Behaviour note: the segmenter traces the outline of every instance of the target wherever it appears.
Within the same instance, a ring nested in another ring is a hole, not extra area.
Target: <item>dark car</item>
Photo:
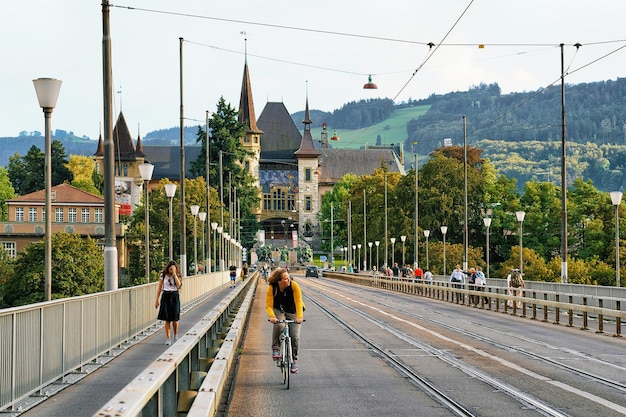
[[[318,269],[316,266],[308,266],[306,269],[305,277],[312,277],[319,278],[319,274]]]

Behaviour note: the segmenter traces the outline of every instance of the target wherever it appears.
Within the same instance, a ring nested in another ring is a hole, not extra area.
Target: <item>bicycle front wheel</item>
[[[282,381],[283,384],[287,383],[289,376],[289,370],[287,346],[288,346],[285,340],[283,340],[281,348],[281,355],[280,362]]]

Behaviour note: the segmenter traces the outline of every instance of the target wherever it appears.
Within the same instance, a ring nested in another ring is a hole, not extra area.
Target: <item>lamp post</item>
[[[352,245],[352,252],[353,266],[356,265],[358,269],[358,262],[360,262],[356,258],[356,245]],[[353,261],[356,259],[356,261],[356,262]]]
[[[521,274],[523,270],[523,260],[522,239],[522,225],[526,213],[523,211],[516,211],[516,216],[519,223],[519,242],[520,250],[519,257],[520,257],[519,264],[519,268]]]
[[[203,272],[205,271],[206,267],[208,264],[205,254],[205,221],[207,216],[207,212],[200,212],[199,211],[198,216],[202,224],[202,238],[201,243],[202,241],[201,252],[201,258],[205,263],[204,269]]]
[[[619,246],[619,206],[622,199],[623,193],[618,191],[610,192],[612,203],[615,207],[615,232],[616,258],[616,286],[619,287],[621,286],[620,271]]]
[[[441,226],[440,229],[443,236],[443,272],[444,276],[447,275],[446,270],[446,240],[447,226]]]
[[[150,266],[149,243],[149,183],[152,177],[154,165],[145,162],[138,165],[141,177],[144,182],[145,192],[145,273],[146,283],[150,283]]]
[[[427,229],[423,231],[426,241],[426,269],[429,270],[429,245],[428,241],[430,234],[430,230],[427,230]]]
[[[194,267],[193,274],[196,275],[197,271],[198,262],[197,253],[197,216],[199,212],[200,207],[197,205],[192,205],[191,207],[190,205],[191,214],[193,215],[194,219]]]
[[[211,228],[213,231],[213,262],[215,262],[215,266],[213,270],[217,272],[216,249],[216,232],[218,224],[217,222],[211,222]],[[211,265],[209,263],[209,272],[210,270]]]
[[[394,237],[390,238],[390,239],[392,246],[392,264],[391,262],[392,268],[395,264],[395,250],[394,252],[396,238],[392,238]]]
[[[376,240],[378,241],[375,241],[376,249],[376,264],[378,269],[380,268],[379,259],[379,249],[380,241]]]
[[[487,230],[486,231],[486,271],[487,273],[486,276],[488,280],[490,276],[489,270],[490,262],[490,254],[489,237],[490,227],[492,219],[490,217],[486,217],[482,219]]]
[[[405,245],[406,237],[405,235],[401,235],[402,247],[402,264],[403,268],[405,264]],[[418,261],[414,262],[417,263],[417,262]]]
[[[371,242],[368,242],[369,250],[369,264],[368,264],[371,269],[372,263],[372,250],[373,242],[369,241]]]
[[[223,226],[218,226],[217,228],[217,232],[220,236],[219,241],[219,265],[220,265],[219,269],[221,272],[224,268],[223,267],[223,246],[222,242],[223,238],[222,232],[223,234]],[[217,266],[217,257],[216,259],[216,268]]]
[[[358,245],[357,243],[358,252],[358,256],[359,264],[360,266],[361,258],[361,249],[362,245],[360,243]]]
[[[51,115],[56,104],[62,81],[50,78],[40,78],[33,81],[34,86],[39,104],[44,113],[45,133],[45,234],[46,238],[45,245],[45,301],[51,300],[52,272],[52,250],[51,217],[51,179],[52,175],[51,166]]]
[[[165,186],[165,191],[169,201],[169,260],[173,260],[173,219],[172,208],[173,198],[175,194],[177,186],[173,183],[166,183]]]

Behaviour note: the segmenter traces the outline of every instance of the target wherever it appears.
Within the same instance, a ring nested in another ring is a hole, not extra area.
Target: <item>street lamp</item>
[[[372,250],[373,242],[369,241],[371,242],[368,242],[369,250],[369,262],[368,264],[371,269],[372,263]]]
[[[394,237],[390,238],[390,239],[392,246],[392,264],[391,262],[392,268],[395,264],[395,250],[394,252],[396,238],[392,238]]]
[[[623,193],[618,191],[610,192],[612,203],[615,207],[615,225],[616,233],[615,231],[616,257],[616,286],[620,288],[621,282],[620,276],[619,247],[619,206],[622,199]]]
[[[359,264],[360,266],[361,258],[361,253],[360,251],[362,246],[359,242],[359,244],[357,244],[358,252],[358,256]]]
[[[520,252],[519,269],[520,273],[522,273],[523,263],[523,258],[522,260],[523,255],[522,248],[522,225],[526,213],[523,211],[516,211],[516,216],[519,223],[519,240]]]
[[[217,222],[211,222],[211,228],[213,231],[213,262],[215,262],[215,266],[213,270],[216,271],[218,270],[216,252],[216,232],[218,224]],[[209,272],[210,270],[211,265],[209,263]]]
[[[447,275],[446,270],[446,240],[447,226],[441,226],[440,229],[443,236],[443,276]]]
[[[489,235],[490,227],[492,219],[490,217],[486,217],[482,219],[487,230],[486,233],[486,269],[487,273],[486,276],[488,280],[490,276],[489,270],[490,262],[490,252],[489,239]]]
[[[40,78],[33,81],[34,86],[39,104],[44,113],[45,133],[45,234],[46,238],[45,247],[45,301],[51,301],[52,274],[52,249],[51,216],[51,180],[52,176],[51,163],[51,115],[56,104],[62,81],[50,78]]]
[[[402,246],[402,266],[406,265],[405,264],[405,245],[406,237],[405,235],[401,235]]]
[[[154,165],[145,162],[138,165],[141,177],[144,182],[145,192],[145,273],[146,283],[150,283],[150,272],[149,237],[149,183],[152,177]]]
[[[206,269],[206,265],[208,265],[208,263],[205,254],[205,226],[204,222],[205,222],[207,216],[207,212],[199,212],[198,215],[200,220],[202,224],[202,241],[201,258],[205,263],[203,273]]]
[[[376,240],[375,243],[377,249],[375,250],[377,251],[376,256],[376,264],[378,269],[380,269],[379,258],[379,249],[380,241]]]
[[[429,270],[429,253],[428,255],[429,250],[429,246],[428,241],[430,234],[430,230],[423,230],[424,235],[426,240],[426,269]]]
[[[194,266],[194,270],[193,272],[195,276],[197,272],[198,261],[197,254],[197,227],[196,229],[197,221],[197,216],[199,212],[200,207],[197,205],[191,205],[190,207],[191,213],[194,217],[194,262],[193,260]]]
[[[358,269],[358,264],[359,260],[357,259],[355,263],[354,261],[356,258],[356,249],[357,249],[356,245],[352,245],[352,249],[353,249],[352,253],[353,265],[354,263],[353,268],[356,265]]]
[[[218,226],[217,228],[217,232],[220,236],[219,245],[219,270],[222,271],[224,270],[223,257],[223,246],[222,242],[223,238],[222,232],[223,234],[223,226]],[[217,267],[217,263],[216,261],[216,265]]]
[[[173,221],[172,206],[173,198],[175,195],[177,185],[173,183],[166,183],[165,186],[165,191],[169,201],[169,260],[173,260]]]

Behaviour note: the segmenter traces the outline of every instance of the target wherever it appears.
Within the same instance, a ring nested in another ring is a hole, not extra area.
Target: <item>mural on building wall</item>
[[[260,182],[263,193],[270,193],[272,187],[288,187],[293,194],[297,194],[298,190],[298,186],[297,169],[282,169],[280,170],[264,170],[260,171]]]
[[[126,180],[115,178],[115,202],[119,205],[120,209],[120,215],[130,215],[132,211],[132,204],[131,193],[132,181]]]

